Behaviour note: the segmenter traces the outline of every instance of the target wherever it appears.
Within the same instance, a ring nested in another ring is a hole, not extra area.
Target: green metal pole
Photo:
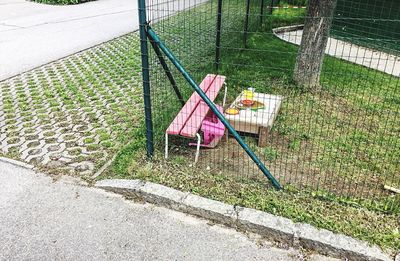
[[[149,62],[148,58],[149,56],[146,32],[147,19],[146,16],[146,7],[145,0],[138,0],[139,23],[140,35],[141,58],[142,62],[142,73],[143,89],[144,105],[145,113],[146,135],[146,142],[147,156],[152,157],[154,153],[153,138],[153,128],[151,106],[150,85]]]
[[[216,41],[215,60],[215,66],[217,72],[219,69],[221,57],[220,49],[221,41],[221,29],[222,11],[222,0],[218,0],[218,5],[216,29]]]
[[[260,24],[261,26],[263,22],[264,12],[264,0],[261,0],[260,13]]]
[[[209,98],[202,90],[199,86],[188,73],[167,47],[162,43],[160,39],[154,31],[153,31],[149,25],[147,28],[147,34],[151,40],[155,42],[174,65],[203,100],[234,137],[267,178],[269,179],[272,184],[277,190],[282,188],[278,181],[274,177],[261,161],[244,141],[241,137],[226,119],[223,115]]]
[[[166,74],[166,75],[169,80],[172,87],[173,88],[176,95],[182,106],[182,108],[185,104],[185,102],[182,95],[172,74],[165,60],[162,55],[161,51],[158,46],[157,44],[152,41],[150,41],[151,44],[156,54],[163,69]]]
[[[246,3],[246,12],[244,26],[244,47],[247,48],[248,29],[249,16],[250,8],[250,0],[247,0]]]
[[[269,10],[270,9],[269,11],[271,15],[273,13],[274,5],[275,0],[271,0],[270,6]]]

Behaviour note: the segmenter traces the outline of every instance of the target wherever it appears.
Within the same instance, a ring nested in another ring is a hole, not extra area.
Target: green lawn
[[[200,164],[193,169],[193,149],[187,147],[187,143],[177,139],[172,142],[171,157],[169,161],[162,160],[163,133],[178,111],[179,105],[162,71],[152,76],[152,89],[156,155],[149,163],[144,157],[144,129],[138,130],[136,140],[119,152],[115,161],[107,173],[107,177],[141,178],[230,203],[259,209],[365,240],[388,249],[400,249],[399,218],[399,197],[390,196],[382,190],[383,183],[398,186],[399,131],[400,121],[395,112],[399,109],[400,94],[397,90],[399,82],[397,78],[330,57],[326,57],[321,80],[322,88],[315,91],[302,90],[292,82],[291,77],[297,50],[296,46],[283,42],[270,34],[273,27],[302,23],[304,10],[276,10],[273,16],[267,18],[262,26],[258,27],[257,3],[251,10],[248,49],[243,48],[242,28],[244,15],[242,3],[225,2],[224,11],[221,67],[219,73],[227,76],[229,89],[228,100],[232,101],[240,91],[249,86],[255,87],[258,91],[285,95],[285,101],[271,134],[266,149],[257,148],[255,138],[245,137],[249,144],[285,186],[285,192],[276,192],[269,187],[267,181],[243,155],[238,158],[223,158],[219,152],[237,151],[240,156],[240,149],[233,143],[221,143],[217,150],[202,151]],[[212,2],[152,25],[198,82],[208,73],[214,72],[215,6]],[[176,71],[172,70],[186,99],[193,91]],[[156,71],[161,69],[154,64]]]

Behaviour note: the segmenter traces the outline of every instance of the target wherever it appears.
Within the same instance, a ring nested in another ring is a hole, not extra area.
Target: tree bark
[[[297,57],[293,76],[296,83],[302,86],[310,88],[315,88],[319,87],[323,60],[331,26],[334,12],[336,6],[337,0],[308,0],[307,15],[305,22],[301,43]]]

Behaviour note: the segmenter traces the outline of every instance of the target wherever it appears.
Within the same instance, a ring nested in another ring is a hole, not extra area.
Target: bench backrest
[[[200,128],[203,121],[209,111],[209,107],[205,102],[201,101],[185,124],[180,133],[180,135],[188,137],[194,137]],[[210,87],[206,92],[207,97],[212,101],[214,101],[222,87],[225,80],[225,76],[217,76],[213,82]]]
[[[195,137],[196,134],[201,125],[201,123],[204,119],[208,111],[208,105],[206,109],[204,106],[198,107],[202,99],[195,91],[186,103],[182,108],[175,118],[171,123],[166,132],[173,135],[181,135],[189,137]],[[213,102],[222,86],[226,78],[223,76],[208,74],[203,80],[199,86],[207,95]]]

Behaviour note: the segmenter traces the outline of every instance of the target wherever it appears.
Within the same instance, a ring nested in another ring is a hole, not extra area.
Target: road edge
[[[95,187],[123,195],[129,199],[139,199],[143,201],[207,219],[244,231],[255,233],[272,240],[284,243],[290,246],[308,249],[321,254],[337,258],[344,258],[348,260],[363,260],[380,261],[393,260],[390,256],[382,252],[382,250],[376,246],[370,246],[365,242],[343,235],[334,233],[324,229],[318,229],[310,225],[301,223],[295,223],[289,219],[277,216],[258,210],[230,205],[217,201],[198,196],[187,192],[183,192],[161,185],[140,180],[108,179],[96,182]]]
[[[0,162],[11,164],[15,166],[23,168],[32,170],[33,168],[34,170],[34,166],[30,164],[16,160],[0,156]]]

